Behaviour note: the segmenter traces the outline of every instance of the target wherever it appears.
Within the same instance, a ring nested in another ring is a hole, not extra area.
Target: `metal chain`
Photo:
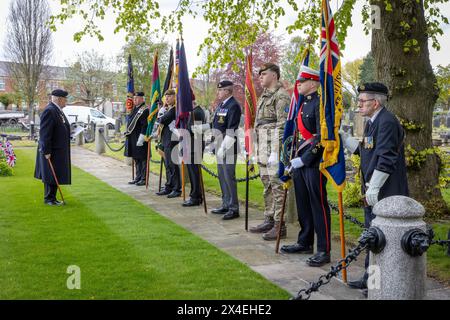
[[[366,229],[365,224],[354,217],[344,212],[344,219],[348,220],[352,223],[358,226],[363,229]],[[330,202],[328,202],[331,209],[339,213],[339,209],[337,204]]]
[[[212,176],[217,179],[219,178],[217,174],[205,166],[206,165],[201,164],[202,169],[206,171],[206,172]],[[254,180],[260,177],[260,174],[255,174],[257,175],[250,176],[248,179],[249,181]],[[235,180],[238,182],[244,182],[248,180],[245,178],[240,178]]]
[[[123,144],[120,148],[116,149],[112,148],[109,144],[105,137],[103,132],[100,132],[100,135],[109,149],[114,152],[118,152],[120,151],[124,148],[125,144],[125,141]]]
[[[291,298],[293,300],[308,300],[310,297],[312,292],[318,291],[320,287],[330,282],[332,278],[337,276],[343,269],[347,269],[350,264],[366,249],[369,247],[370,241],[374,239],[374,235],[369,229],[365,229],[358,241],[359,242],[358,246],[351,250],[350,250],[348,255],[344,258],[338,261],[336,265],[332,266],[330,271],[326,274],[320,276],[318,281],[310,284],[309,288],[305,289],[301,289],[295,297]]]

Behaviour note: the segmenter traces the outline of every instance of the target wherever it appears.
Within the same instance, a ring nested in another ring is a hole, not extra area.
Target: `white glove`
[[[347,149],[352,153],[354,153],[358,147],[359,145],[359,141],[355,138],[351,136],[351,134],[346,132],[342,130],[339,130],[339,132],[341,136],[343,144],[343,146]]]
[[[138,140],[136,144],[136,146],[140,147],[144,145],[145,137],[145,135],[144,134],[140,134]]]
[[[273,152],[272,152],[269,157],[267,164],[267,166],[271,167],[277,165],[279,162],[278,156],[277,153]]]
[[[295,158],[290,161],[290,167],[292,171],[292,167],[294,169],[300,168],[304,166],[304,164],[301,158],[299,157]]]
[[[367,203],[368,205],[373,207],[378,201],[378,195],[381,188],[389,177],[389,174],[386,173],[378,170],[374,170],[370,183],[366,184],[368,188],[366,192],[366,197]]]
[[[194,134],[201,134],[205,131],[211,128],[209,123],[205,123],[205,124],[192,125],[191,129]]]
[[[216,154],[218,158],[224,158],[226,151],[232,147],[233,147],[235,140],[233,137],[226,135],[223,141]]]

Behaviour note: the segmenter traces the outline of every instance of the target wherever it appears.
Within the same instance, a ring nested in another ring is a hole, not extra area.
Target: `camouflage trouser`
[[[265,217],[272,217],[276,221],[280,221],[281,214],[282,210],[283,200],[284,193],[283,184],[276,174],[273,171],[273,169],[269,171],[266,165],[259,164],[259,169],[261,180],[264,186],[264,190],[263,195],[264,199],[265,209],[264,213]]]

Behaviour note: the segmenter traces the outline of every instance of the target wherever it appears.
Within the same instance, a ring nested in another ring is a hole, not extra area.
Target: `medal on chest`
[[[367,149],[373,149],[374,147],[374,141],[373,136],[366,136],[368,137],[364,137],[364,148]]]

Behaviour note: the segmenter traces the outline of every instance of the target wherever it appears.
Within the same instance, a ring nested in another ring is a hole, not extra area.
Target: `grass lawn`
[[[449,283],[450,283],[450,258],[445,255],[445,249],[435,245],[428,250],[428,275]],[[250,181],[250,191],[249,198],[250,204],[263,210],[263,186],[260,179]],[[345,221],[345,229],[347,246],[354,246],[361,233],[361,229],[357,226],[346,220]],[[426,221],[432,225],[436,235],[434,238],[447,239],[447,233],[450,228],[450,221],[446,220],[442,221]],[[205,172],[203,174],[204,178],[205,188],[210,192],[221,195],[218,180]],[[339,216],[333,211],[331,216],[332,220],[331,227],[333,236],[336,240],[340,240],[339,233]],[[362,208],[346,208],[345,212],[355,217],[362,222],[364,221],[364,214]],[[328,195],[330,201],[337,203],[338,194],[328,183]],[[245,178],[245,164],[238,164],[236,168],[236,178]],[[113,152],[106,147],[106,155],[120,160],[124,159],[123,152]],[[245,183],[238,183],[238,195],[240,200],[245,200]],[[442,192],[445,200],[450,204],[450,189],[443,189]],[[151,162],[151,171],[159,174],[159,165]],[[216,164],[206,164],[207,167],[217,173]],[[159,155],[155,150],[151,153],[155,160],[160,160]],[[95,144],[86,144],[85,147],[91,150],[95,150]],[[118,148],[120,143],[111,143],[112,148]],[[213,156],[205,154],[205,158],[208,160]],[[257,170],[257,165],[254,169]]]
[[[32,177],[34,168],[35,148],[15,149],[18,159],[14,177],[0,178],[0,194],[4,196],[0,209],[0,299],[287,299],[289,294],[225,253],[131,198],[81,170],[73,168],[73,186],[63,187],[64,195],[69,205],[57,208],[45,206],[42,200],[43,184]],[[70,290],[66,288],[67,269],[71,264],[81,268],[81,290]]]

